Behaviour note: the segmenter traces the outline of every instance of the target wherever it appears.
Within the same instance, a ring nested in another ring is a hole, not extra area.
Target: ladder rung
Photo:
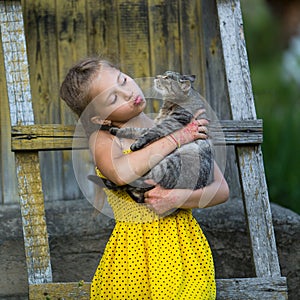
[[[238,300],[242,299],[253,300],[261,299],[268,300],[286,300],[286,296],[287,290],[285,277],[267,277],[259,278],[256,277],[252,278],[241,278],[217,279],[217,300],[223,300],[227,299],[234,300]],[[58,283],[50,283],[29,285],[29,292],[31,300],[49,299],[54,300],[62,299],[69,300],[78,299],[82,300],[89,299],[90,287],[90,283],[79,281],[80,282]]]
[[[12,151],[30,151],[34,150],[38,151],[55,150],[87,149],[87,140],[85,135],[83,134],[73,137],[75,126],[71,125],[49,124],[44,125],[38,125],[16,126],[12,126]],[[219,145],[221,144],[234,145],[261,144],[263,140],[262,120],[244,120],[240,121],[232,120],[224,120],[219,122],[212,122],[209,126],[210,133],[213,139],[214,144]]]

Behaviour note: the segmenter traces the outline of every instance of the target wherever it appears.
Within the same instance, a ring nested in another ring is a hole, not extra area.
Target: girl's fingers
[[[148,180],[144,180],[145,183],[149,185],[153,185],[154,186],[158,184],[153,180],[151,179],[146,179]]]
[[[205,109],[201,109],[197,111],[194,115],[194,119],[197,119],[200,115],[205,113],[206,110]]]
[[[198,126],[201,126],[202,128],[198,130],[201,131],[202,131],[206,133],[208,132],[206,127],[209,123],[209,120],[205,118],[201,118],[197,120],[197,119],[200,115],[205,113],[206,111],[205,109],[201,109],[199,110],[195,113],[193,118],[192,121],[192,122],[196,122]]]
[[[199,139],[208,139],[208,135],[204,133],[199,133]]]
[[[205,126],[209,124],[209,121],[206,119],[200,119],[193,122],[197,122],[199,124],[197,125],[204,126]]]
[[[201,125],[199,126],[198,127],[198,131],[199,133],[203,133],[207,134],[208,132],[208,130],[206,126]]]

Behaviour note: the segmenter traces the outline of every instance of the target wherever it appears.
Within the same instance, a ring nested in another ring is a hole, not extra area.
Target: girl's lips
[[[143,98],[141,96],[137,96],[134,101],[134,104],[137,105],[138,105],[143,102]]]

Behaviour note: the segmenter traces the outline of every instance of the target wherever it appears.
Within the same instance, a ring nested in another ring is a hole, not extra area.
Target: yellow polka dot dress
[[[180,210],[166,217],[161,218],[145,206],[137,203],[124,191],[113,191],[105,189],[108,197],[108,201],[112,207],[116,221],[116,225],[108,242],[91,284],[90,299],[102,299],[113,300],[117,299],[136,300],[201,300],[216,299],[216,290],[214,274],[214,268],[211,250],[207,241],[199,225],[192,215],[191,210]]]

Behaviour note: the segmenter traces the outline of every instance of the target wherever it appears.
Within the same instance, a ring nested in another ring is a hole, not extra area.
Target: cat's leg
[[[191,143],[184,145],[171,154],[166,157],[139,180],[141,185],[145,179],[152,179],[163,187],[168,189],[175,188],[185,188],[193,190],[194,189],[200,188],[208,184],[213,171],[212,168],[213,163],[212,150],[208,143],[203,142],[200,146],[199,143]]]
[[[99,176],[95,175],[88,175],[87,178],[94,183],[103,188],[107,188],[113,190],[119,190],[123,189],[123,186],[119,186],[114,183],[111,181],[105,178],[100,178]]]
[[[100,178],[99,176],[95,175],[87,175],[88,179],[94,183],[102,188],[106,188],[115,191],[126,191],[133,200],[138,203],[144,203],[144,193],[153,187],[149,185],[143,184],[143,186],[139,187],[138,186],[126,185],[119,186],[109,180],[104,178]]]
[[[188,124],[191,120],[193,116],[192,115],[192,114],[185,110],[177,110],[173,112],[173,114],[169,116],[164,119],[160,123],[153,127],[148,130],[145,134],[138,138],[139,139],[130,146],[131,150],[134,151],[138,150],[142,148],[149,143],[154,141],[162,137],[166,136],[179,129],[184,125]]]
[[[198,154],[200,163],[200,167],[198,170],[198,180],[195,189],[201,188],[207,185],[213,181],[213,173],[214,157],[213,148],[211,144],[208,140],[198,140],[194,143],[198,145]]]
[[[210,142],[207,140],[197,140],[197,141],[184,145],[180,148],[176,150],[180,155],[181,167],[178,173],[176,185],[174,188],[186,188],[194,190],[197,189],[202,188],[211,182],[213,178],[213,165],[214,161],[213,154],[213,149]]]
[[[113,135],[117,136],[118,137],[131,139],[135,139],[135,140],[139,138],[143,135],[147,133],[149,129],[147,128],[137,128],[127,127],[121,128],[113,127],[109,129],[109,132]]]
[[[144,182],[146,179],[151,179],[155,182],[161,185],[162,187],[172,189],[176,184],[178,172],[180,174],[181,164],[180,154],[176,151],[166,157],[146,174],[142,177],[134,181],[133,184],[142,187],[151,187]]]
[[[192,120],[193,116],[193,114],[186,109],[181,108],[183,107],[178,106],[172,113],[172,116],[179,124],[186,125]]]

